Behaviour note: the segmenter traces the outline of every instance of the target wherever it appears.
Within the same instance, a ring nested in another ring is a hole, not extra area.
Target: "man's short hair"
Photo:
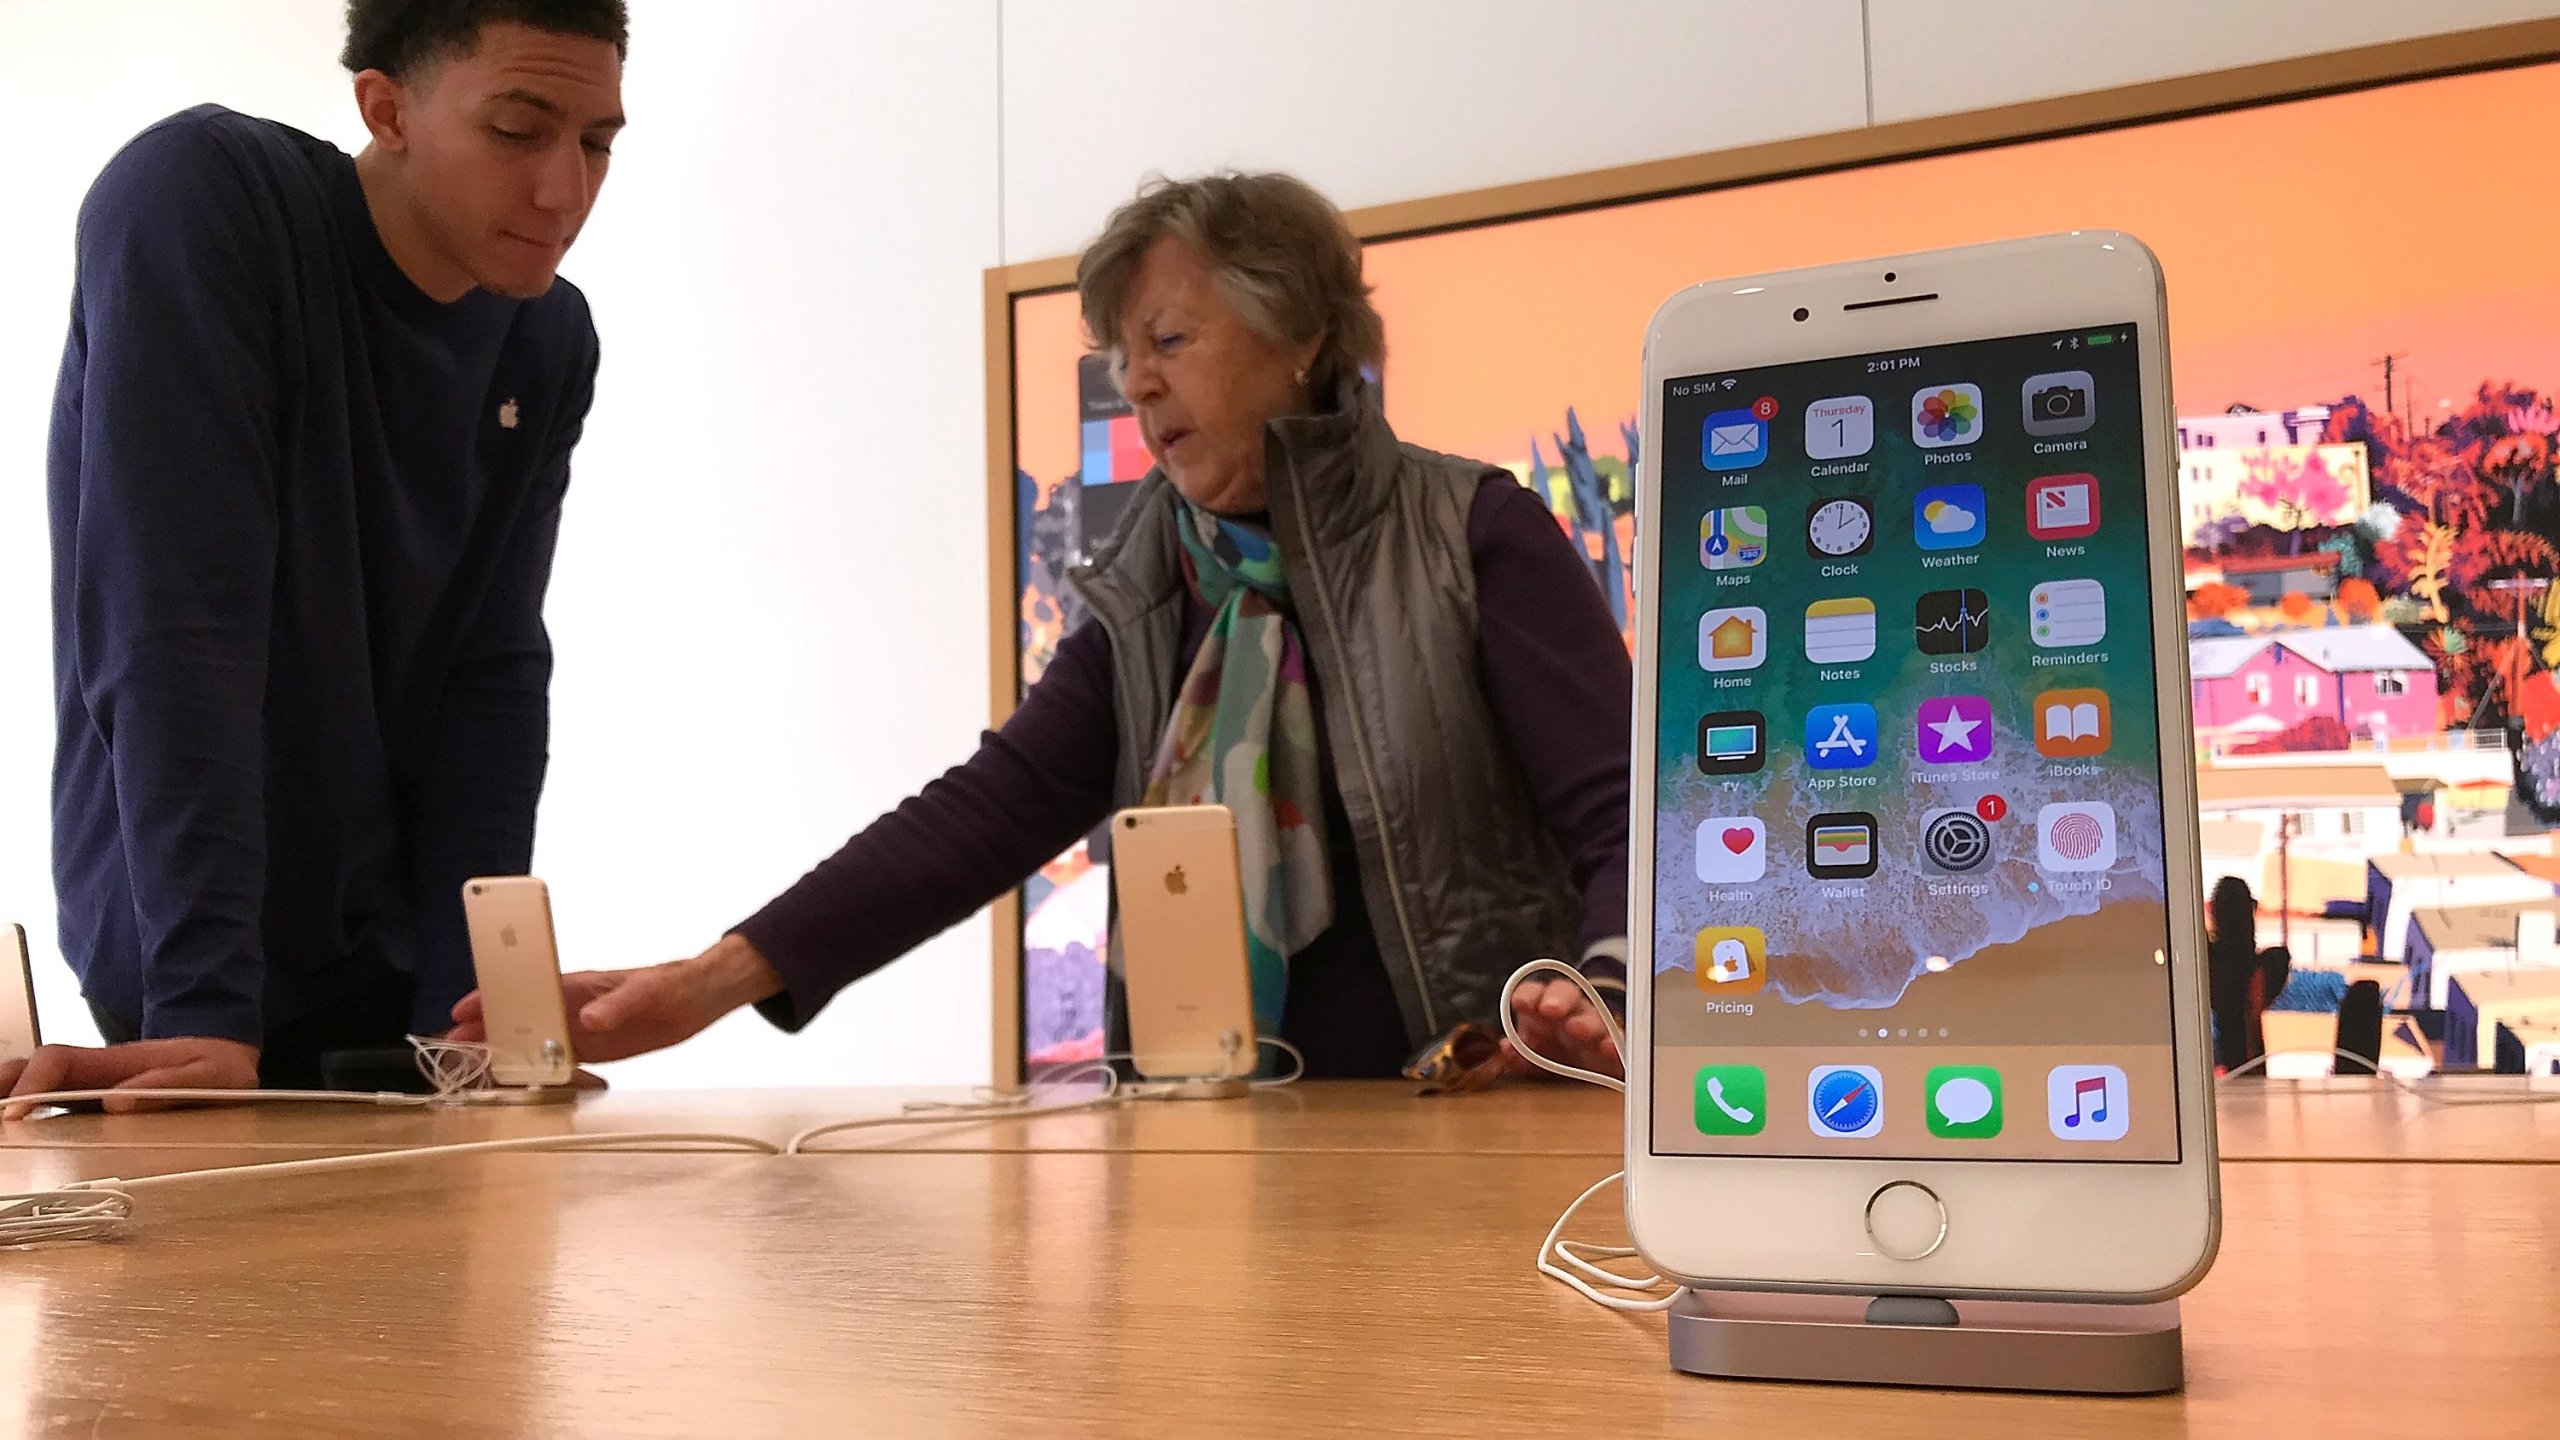
[[[411,79],[424,65],[473,51],[484,26],[512,22],[551,33],[611,41],[624,60],[628,51],[628,15],[625,0],[349,0],[347,7],[348,39],[340,61],[351,74],[377,69],[396,79]]]

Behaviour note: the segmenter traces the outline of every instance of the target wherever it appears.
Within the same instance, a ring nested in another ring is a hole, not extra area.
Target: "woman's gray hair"
[[[1125,357],[1118,326],[1132,280],[1143,257],[1164,237],[1178,238],[1195,250],[1212,273],[1223,295],[1258,335],[1288,348],[1323,337],[1306,382],[1321,404],[1350,375],[1381,372],[1385,353],[1384,327],[1362,275],[1361,245],[1338,209],[1307,183],[1287,174],[1223,172],[1184,181],[1154,178],[1111,216],[1102,233],[1078,259],[1077,282],[1085,325],[1096,346],[1110,356],[1116,377]]]

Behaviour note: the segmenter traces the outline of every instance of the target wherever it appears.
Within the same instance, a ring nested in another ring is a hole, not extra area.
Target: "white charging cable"
[[[2267,1052],[2225,1072],[2220,1079],[2236,1079],[2267,1066],[2273,1060],[2282,1056],[2325,1055],[2375,1067],[2375,1075],[2353,1075],[2339,1078],[2378,1078],[2427,1106],[2443,1108],[2526,1105],[2560,1103],[2560,1087],[2521,1094],[2463,1097],[2449,1096],[2389,1068],[2389,1061],[2376,1062],[2363,1055],[2340,1048],[2303,1047]],[[2428,1073],[2441,1080],[2447,1072],[2432,1067]],[[2536,1076],[2520,1076],[2529,1086]],[[2428,1058],[2431,1068],[2434,1060],[2431,1053]]]
[[[1600,1261],[1636,1258],[1639,1252],[1633,1247],[1563,1240],[1562,1231],[1589,1200],[1624,1177],[1623,1169],[1593,1184],[1565,1208],[1540,1244],[1536,1257],[1536,1272],[1564,1284],[1603,1307],[1625,1312],[1652,1312],[1668,1309],[1688,1292],[1657,1274],[1632,1276],[1609,1269]],[[1579,969],[1552,958],[1540,958],[1518,968],[1503,985],[1498,1013],[1503,1031],[1515,1051],[1535,1066],[1566,1078],[1598,1085],[1623,1095],[1626,1087],[1622,1079],[1560,1062],[1535,1052],[1517,1033],[1510,996],[1520,983],[1534,975],[1551,971],[1571,980],[1591,1003],[1623,1065],[1628,1062],[1623,1034],[1601,995]]]
[[[1191,1082],[1177,1081],[1154,1084],[1123,1084],[1113,1063],[1134,1058],[1124,1053],[1100,1055],[1074,1064],[1017,1091],[978,1086],[969,1102],[911,1100],[900,1114],[829,1122],[799,1131],[784,1145],[785,1154],[840,1153],[812,1149],[812,1142],[828,1136],[866,1129],[957,1123],[978,1119],[1024,1118],[1094,1110],[1143,1101],[1175,1098]],[[1257,1044],[1277,1049],[1291,1057],[1295,1068],[1284,1076],[1249,1082],[1253,1091],[1271,1090],[1299,1082],[1306,1072],[1305,1054],[1284,1038],[1260,1036]],[[1044,1094],[1065,1088],[1097,1073],[1103,1085],[1099,1095],[1058,1104],[1033,1104]],[[1228,1044],[1227,1069],[1213,1080],[1223,1082],[1239,1079],[1241,1040]]]

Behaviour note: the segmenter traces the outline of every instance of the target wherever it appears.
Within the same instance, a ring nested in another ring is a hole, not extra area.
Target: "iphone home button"
[[[1915,1261],[1933,1254],[1946,1238],[1948,1222],[1944,1205],[1933,1191],[1921,1184],[1906,1181],[1887,1184],[1872,1195],[1866,1207],[1866,1228],[1879,1253],[1896,1260]]]

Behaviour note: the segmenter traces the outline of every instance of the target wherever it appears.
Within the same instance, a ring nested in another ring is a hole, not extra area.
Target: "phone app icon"
[[[1915,497],[1914,518],[1915,539],[1920,549],[1930,551],[1969,548],[1981,544],[1987,532],[1985,496],[1982,487],[1973,483],[1926,487]]]
[[[2039,753],[2052,758],[2083,758],[2104,754],[2111,745],[2111,704],[2106,690],[2091,688],[2048,690],[2038,695],[2034,703],[2035,746]]]
[[[1871,548],[1874,537],[1874,511],[1867,501],[1854,497],[1843,497],[1814,502],[1808,509],[1807,532],[1809,552],[1818,556],[1842,558],[1864,554]]]
[[[1976,809],[1938,808],[1925,811],[1921,825],[1921,851],[1924,869],[1934,874],[1953,875],[1970,873],[1985,866],[1995,850],[1995,838],[1989,821]]]
[[[1814,815],[1807,824],[1807,870],[1813,877],[1827,879],[1855,879],[1873,876],[1878,870],[1876,817],[1868,812],[1833,812]]]
[[[2072,1141],[2117,1141],[2125,1138],[2130,1124],[2127,1076],[2121,1068],[2109,1065],[2062,1065],[2050,1070],[2047,1088],[2050,1132],[2057,1138]]]
[[[1695,978],[1700,990],[1721,995],[1747,994],[1759,991],[1766,981],[1764,932],[1753,926],[1725,926],[1703,928],[1696,937]]]
[[[2117,858],[2116,819],[2111,806],[2103,802],[2084,801],[2049,804],[2040,808],[2037,827],[2039,868],[2051,872],[2103,871],[2113,866]]]
[[[1914,394],[1912,402],[1912,430],[1915,443],[1924,448],[1946,448],[1972,444],[1981,437],[1984,421],[1982,399],[1978,386],[1967,383],[1925,389]]]
[[[1765,763],[1765,721],[1762,713],[1751,709],[1710,713],[1702,717],[1699,728],[1698,761],[1701,772],[1710,775],[1732,775],[1759,771]]]
[[[1808,458],[1815,460],[1841,459],[1866,454],[1873,446],[1874,411],[1872,401],[1866,396],[1843,396],[1814,402],[1807,408],[1805,442]]]
[[[1700,667],[1707,671],[1731,671],[1757,668],[1765,662],[1767,651],[1767,617],[1760,607],[1738,607],[1709,610],[1700,620]]]
[[[1878,746],[1877,716],[1871,705],[1860,702],[1815,706],[1808,712],[1805,725],[1805,746],[1810,765],[1817,770],[1862,769],[1874,763]]]
[[[2094,381],[2088,371],[2075,370],[2034,375],[2022,387],[2022,426],[2028,435],[2041,437],[2075,433],[2089,429],[2095,423]]]
[[[2106,633],[2106,600],[2104,588],[2097,580],[2084,578],[2048,581],[2033,588],[2030,603],[2031,631],[2039,648],[2065,648],[2093,645],[2103,641]]]
[[[1760,1134],[1767,1122],[1766,1078],[1760,1067],[1747,1065],[1711,1065],[1701,1067],[1695,1076],[1695,1125],[1702,1134],[1713,1136],[1743,1136]]]
[[[1941,655],[1978,653],[1986,647],[1988,639],[1988,602],[1984,592],[1975,588],[1926,592],[1915,603],[1915,641],[1921,654]]]
[[[2000,1074],[1995,1067],[1978,1065],[1932,1066],[1925,1078],[1927,1126],[1931,1135],[1951,1139],[1989,1139],[2000,1135],[2003,1122],[2003,1094]]]
[[[1704,467],[1711,471],[1739,470],[1759,465],[1768,459],[1768,423],[1751,409],[1731,409],[1710,414],[1704,422],[1702,446]]]
[[[1872,1066],[1826,1065],[1813,1068],[1808,1081],[1809,1121],[1815,1135],[1833,1138],[1866,1138],[1879,1134],[1883,1120],[1881,1074]]]
[[[1701,882],[1709,884],[1743,884],[1762,880],[1766,870],[1766,831],[1764,823],[1754,816],[1714,817],[1701,824],[1696,836],[1696,872]]]
[[[1920,703],[1916,725],[1917,746],[1922,762],[1935,765],[1985,762],[1992,757],[1993,727],[1989,698],[1977,694],[1930,698]]]
[[[1873,656],[1876,646],[1876,611],[1873,601],[1859,596],[1816,601],[1806,609],[1804,645],[1806,660],[1818,665],[1856,664]]]
[[[1738,506],[1710,510],[1701,520],[1701,561],[1705,569],[1712,571],[1747,569],[1758,566],[1765,558],[1769,525],[1765,508],[1757,506]]]
[[[2099,529],[2100,507],[2097,480],[2090,474],[2071,474],[2042,477],[2031,482],[2026,492],[2027,528],[2033,539],[2058,540],[2086,537]]]

